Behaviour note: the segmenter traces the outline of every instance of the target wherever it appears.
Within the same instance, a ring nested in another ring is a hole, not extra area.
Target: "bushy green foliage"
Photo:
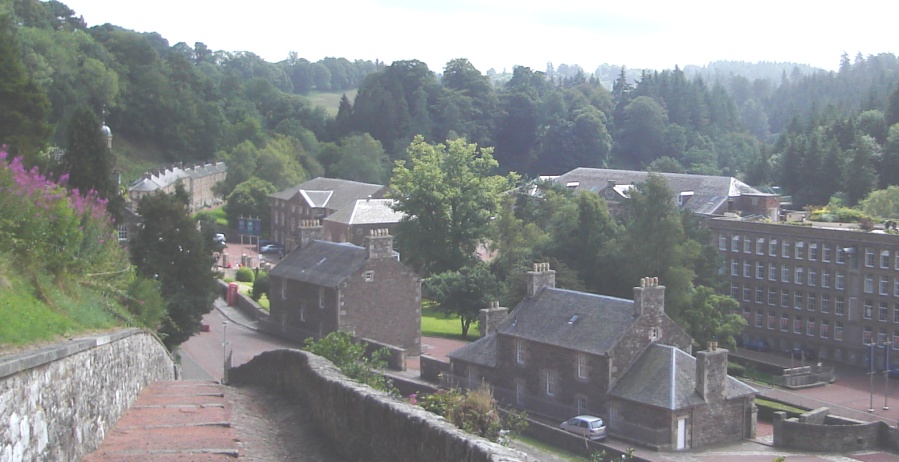
[[[842,206],[829,205],[824,207],[813,209],[809,218],[813,221],[849,223],[859,223],[864,219],[869,218],[863,211],[853,208]]]
[[[346,376],[379,390],[385,391],[393,395],[398,394],[391,380],[382,374],[387,365],[385,358],[388,354],[387,350],[383,348],[375,351],[369,356],[365,356],[365,346],[360,342],[355,342],[349,333],[338,331],[330,333],[325,337],[318,341],[308,337],[305,341],[305,350],[323,357],[333,362]]]
[[[415,394],[409,397],[410,402],[417,404],[429,411],[444,417],[452,424],[465,431],[488,439],[495,442],[503,442],[503,436],[520,433],[527,426],[526,413],[508,412],[504,419],[490,387],[485,385],[477,389],[463,390],[456,388],[441,391],[418,398]]]
[[[268,273],[261,270],[255,278],[252,289],[251,296],[253,300],[258,301],[264,295],[268,296],[269,292],[270,284],[270,279]]]
[[[236,270],[235,279],[239,282],[243,282],[252,283],[254,280],[254,274],[253,270],[247,267],[241,267]]]

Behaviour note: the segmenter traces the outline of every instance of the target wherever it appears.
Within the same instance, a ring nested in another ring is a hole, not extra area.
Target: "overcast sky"
[[[557,0],[377,0],[313,1],[269,0],[242,1],[220,0],[62,0],[91,26],[110,23],[138,32],[159,32],[170,44],[203,42],[212,50],[251,51],[272,62],[286,59],[290,50],[313,62],[328,56],[387,62],[412,58],[426,62],[431,69],[440,72],[448,60],[467,57],[482,73],[493,67],[498,72],[519,64],[543,71],[547,64],[578,64],[590,73],[602,62],[632,68],[669,69],[677,65],[704,65],[716,60],[794,62],[836,70],[842,53],[870,55],[897,51],[896,21],[899,3],[880,1],[827,2],[798,0],[700,1],[641,0],[633,1]]]

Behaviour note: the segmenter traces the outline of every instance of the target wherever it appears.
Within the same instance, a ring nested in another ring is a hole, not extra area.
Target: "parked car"
[[[265,254],[275,254],[283,252],[283,247],[279,245],[275,244],[269,244],[261,247],[260,253]]]
[[[589,415],[579,415],[560,424],[561,429],[587,438],[593,440],[600,440],[606,438],[606,427],[602,419],[598,417]]]
[[[221,233],[217,233],[216,235],[215,233],[214,239],[215,241],[224,243],[226,240],[225,234]]]
[[[752,350],[763,352],[769,351],[770,347],[766,341],[758,339],[760,340],[751,340],[747,342],[743,347]]]

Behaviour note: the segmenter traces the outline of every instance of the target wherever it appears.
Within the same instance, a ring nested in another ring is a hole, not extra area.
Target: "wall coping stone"
[[[134,335],[144,333],[143,329],[135,328],[128,328],[123,330],[87,337],[75,338],[55,344],[11,355],[0,357],[0,378],[4,378],[25,370],[40,366],[84,351]]]

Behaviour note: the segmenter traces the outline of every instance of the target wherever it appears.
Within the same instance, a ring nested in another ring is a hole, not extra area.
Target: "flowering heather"
[[[0,146],[0,225],[0,247],[12,251],[15,255],[37,261],[54,273],[88,268],[110,256],[104,249],[114,230],[106,212],[106,201],[99,198],[95,190],[83,195],[76,190],[67,191],[64,185],[68,175],[63,176],[58,184],[35,168],[25,169],[20,156],[8,161],[8,153]]]

